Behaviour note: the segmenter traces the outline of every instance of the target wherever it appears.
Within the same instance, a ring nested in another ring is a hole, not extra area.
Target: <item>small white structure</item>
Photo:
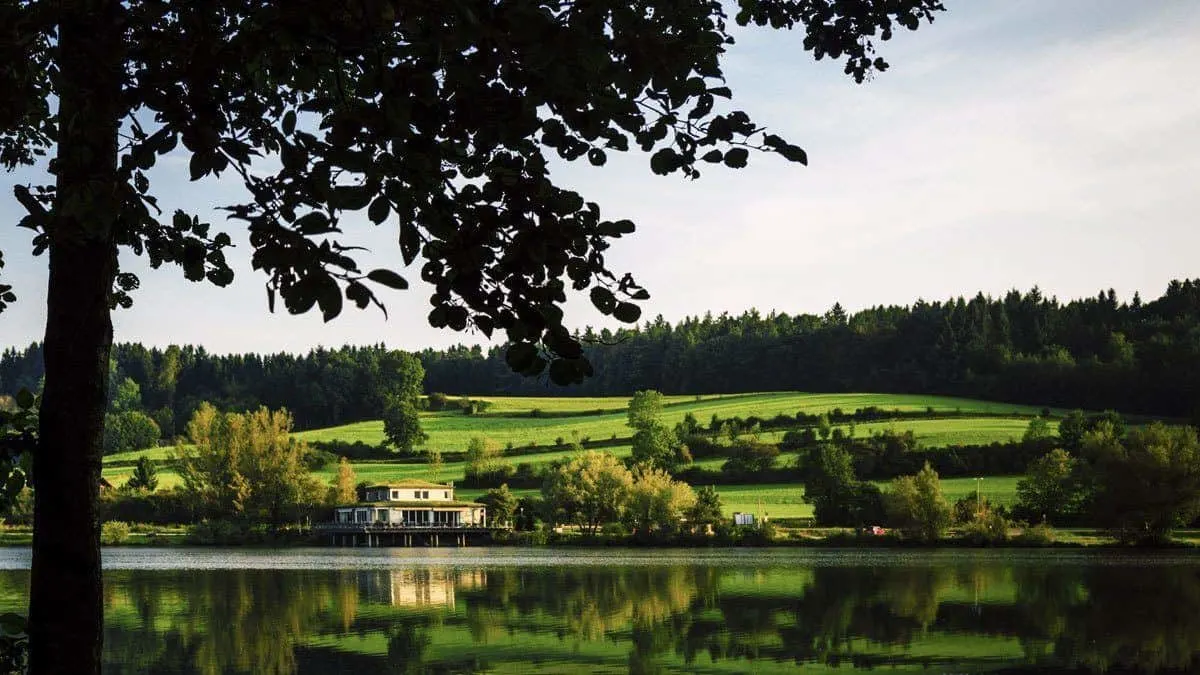
[[[752,513],[735,512],[733,515],[734,525],[746,525],[751,526],[755,524],[755,518]]]
[[[454,486],[416,480],[407,480],[394,483],[374,485],[365,488],[365,499],[357,504],[334,507],[334,525],[356,525],[391,528],[417,527],[424,528],[486,528],[486,508],[480,503],[454,500]]]

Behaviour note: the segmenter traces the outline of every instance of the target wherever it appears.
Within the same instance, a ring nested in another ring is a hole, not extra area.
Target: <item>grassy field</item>
[[[472,436],[486,436],[504,445],[553,444],[560,438],[567,441],[584,438],[595,440],[630,436],[624,409],[626,398],[482,398],[496,405],[484,415],[469,416],[456,412],[424,413],[422,421],[429,440],[422,449],[463,450]],[[923,395],[766,393],[712,397],[669,397],[663,420],[672,426],[690,412],[706,425],[714,414],[723,419],[756,416],[766,419],[781,414],[792,416],[799,412],[815,414],[839,408],[848,413],[870,406],[907,411],[934,411],[1017,415],[1027,417],[1040,413],[1040,408],[966,399]],[[858,426],[859,434],[891,426],[901,430],[913,424],[924,424],[919,434],[933,444],[989,442],[1021,435],[1027,422],[1019,419],[962,419],[866,424]],[[297,437],[311,441],[358,441],[374,445],[384,442],[382,421],[369,421],[297,433]],[[551,416],[531,417],[534,409]],[[610,412],[589,414],[597,410]]]
[[[809,517],[813,515],[812,506],[803,502],[804,487],[798,484],[738,485],[715,486],[721,497],[725,513],[742,512],[754,513],[760,517],[765,514],[773,518],[786,518]],[[981,493],[994,504],[1009,506],[1016,502],[1016,484],[1020,476],[988,476],[979,482]],[[944,495],[952,503],[975,492],[977,481],[973,478],[952,478],[941,480]],[[881,489],[887,489],[888,482],[876,482]]]
[[[976,413],[1014,417],[956,417],[944,419],[887,421],[855,425],[855,435],[864,436],[888,429],[913,431],[924,447],[1001,442],[1022,436],[1030,416],[1041,412],[1034,407],[937,396],[880,394],[813,394],[788,392],[718,396],[667,396],[664,420],[671,426],[690,412],[706,425],[714,414],[722,419],[820,413],[839,408],[848,413],[870,406],[891,410]],[[540,466],[568,456],[571,452],[552,448],[558,440],[627,438],[632,431],[626,426],[626,397],[562,398],[543,397],[481,397],[493,404],[486,414],[469,416],[456,412],[423,413],[423,425],[430,438],[424,449],[462,451],[471,437],[482,436],[519,447],[535,442],[547,451],[503,458],[510,465],[526,462]],[[764,510],[776,517],[809,516],[812,509],[801,500],[803,490],[799,485],[770,485],[722,487],[728,512]],[[354,467],[358,480],[376,483],[412,478],[461,482],[466,463],[448,462],[435,477],[426,463],[358,462]],[[374,445],[384,442],[382,421],[370,421],[295,434],[307,441],[360,441]],[[132,474],[131,462],[144,455],[156,461],[166,460],[175,448],[163,447],[106,456],[103,476],[117,486]],[[997,478],[985,480],[985,492],[996,483],[993,498],[1003,503],[1011,501],[1016,479]],[[944,480],[949,498],[957,499],[974,489],[974,479]],[[159,469],[160,487],[178,486],[180,477],[167,466]],[[322,483],[330,480],[337,468],[332,464],[314,474]],[[717,470],[726,459],[715,458],[698,461],[697,466]],[[629,456],[630,446],[618,446],[605,449],[621,457]],[[763,441],[776,442],[783,436],[781,431],[762,434]],[[789,466],[795,463],[794,454],[784,454],[778,465]]]

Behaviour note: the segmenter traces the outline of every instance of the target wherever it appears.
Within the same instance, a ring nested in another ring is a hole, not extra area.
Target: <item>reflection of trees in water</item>
[[[323,621],[337,617],[344,624],[345,594],[338,586],[354,581],[352,575],[320,573],[241,570],[156,573],[116,571],[106,574],[106,597],[105,672],[155,672],[216,674],[229,673],[296,673],[295,643],[319,629]]]
[[[382,595],[371,589],[410,578],[392,574],[365,587],[363,573],[230,570],[211,572],[114,572],[106,574],[106,673],[470,672],[498,667],[487,658],[536,658],[532,655],[490,657],[486,646],[519,644],[523,636],[557,635],[564,643],[594,641],[624,646],[630,673],[653,673],[693,663],[702,657],[880,667],[913,665],[982,670],[997,667],[989,656],[915,659],[908,651],[925,639],[945,635],[1016,638],[1024,648],[1025,660],[1006,667],[1200,671],[1200,566],[1045,565],[968,562],[941,566],[773,568],[755,578],[744,571],[701,566],[514,568],[450,574],[444,580],[455,585],[452,605],[406,605],[394,588]],[[340,651],[338,641],[352,635],[380,637],[386,652]],[[433,648],[442,630],[460,630],[480,650]],[[0,591],[24,584],[15,575],[0,576]]]
[[[1116,565],[1087,568],[1081,572],[1082,590],[1077,602],[1044,610],[1041,606],[1045,599],[1033,597],[1029,606],[1053,622],[1047,636],[1052,641],[1054,657],[1099,672],[1110,669],[1133,669],[1150,672],[1169,670],[1192,672],[1200,670],[1200,567],[1194,565],[1157,567],[1152,569]]]

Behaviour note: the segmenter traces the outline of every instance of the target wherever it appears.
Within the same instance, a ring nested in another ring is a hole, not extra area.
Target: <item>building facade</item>
[[[353,505],[342,505],[334,508],[334,524],[392,528],[487,528],[486,510],[483,504],[455,499],[453,485],[414,480],[407,480],[394,483],[374,485],[366,487],[363,501]]]

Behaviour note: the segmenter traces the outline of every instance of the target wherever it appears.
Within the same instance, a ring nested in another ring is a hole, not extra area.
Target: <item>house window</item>
[[[449,499],[450,497],[449,491],[444,491],[444,499]]]
[[[391,493],[391,499],[394,500],[399,500],[400,498],[400,491],[398,490],[392,490]]]
[[[429,497],[429,492],[427,491],[423,491],[422,494],[421,498],[424,499],[428,499]]]
[[[419,491],[414,491],[414,498],[416,499],[420,499],[421,497],[421,492]]]
[[[368,522],[368,511],[365,509],[355,511],[355,521],[362,523]]]

